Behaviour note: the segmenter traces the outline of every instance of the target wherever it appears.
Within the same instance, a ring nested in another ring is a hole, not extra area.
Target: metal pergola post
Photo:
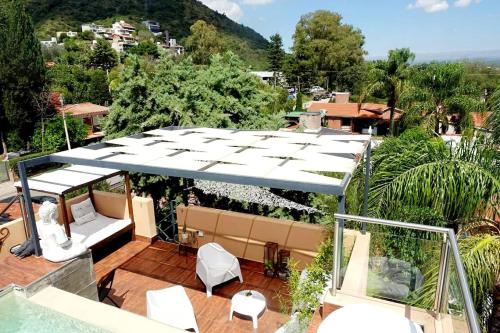
[[[35,254],[37,256],[42,256],[42,250],[40,245],[38,231],[37,229],[35,216],[33,208],[31,196],[28,181],[26,169],[27,167],[34,166],[50,162],[50,158],[47,156],[43,157],[37,158],[31,160],[23,161],[18,162],[19,175],[22,187],[24,202],[31,233],[31,238],[30,238],[33,243]]]
[[[334,279],[335,281],[333,285],[333,290],[340,289],[341,285],[341,280],[340,275],[342,258],[343,254],[343,240],[344,224],[345,222],[343,218],[335,218],[335,231],[334,238],[335,236],[334,245]],[[339,196],[339,205],[338,210],[339,214],[345,214],[345,196]]]

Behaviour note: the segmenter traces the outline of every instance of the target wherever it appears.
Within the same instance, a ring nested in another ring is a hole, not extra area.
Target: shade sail
[[[146,132],[136,135],[110,140],[104,143],[75,149],[50,155],[51,162],[71,163],[123,170],[127,171],[225,182],[340,195],[343,194],[349,178],[368,144],[370,137],[362,135],[341,135],[298,133],[279,131],[247,131],[228,129],[170,127]]]
[[[111,169],[77,165],[72,165],[72,166],[48,172],[32,177],[28,178],[28,183],[31,190],[60,195],[72,191],[73,189],[81,187],[112,176],[119,173],[120,170]],[[21,189],[21,184],[19,181],[14,184],[14,186]]]

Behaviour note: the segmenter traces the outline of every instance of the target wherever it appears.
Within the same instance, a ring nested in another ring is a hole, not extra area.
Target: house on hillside
[[[323,111],[325,116],[323,121],[325,126],[332,129],[339,129],[351,133],[366,134],[371,125],[374,135],[383,135],[388,132],[390,124],[390,109],[386,104],[364,103],[361,104],[348,102],[344,103],[334,103],[312,102],[307,109],[310,112],[319,112]],[[401,110],[396,109],[394,120],[398,121],[401,115]]]
[[[263,80],[265,82],[272,85],[275,83],[278,85],[282,85],[282,84],[286,83],[286,81],[283,73],[281,72],[265,71],[252,71],[251,73],[257,76]]]
[[[55,33],[58,40],[60,40],[62,39],[60,38],[65,36],[71,38],[76,38],[78,34],[77,32],[69,31],[59,31]]]
[[[44,47],[49,48],[54,47],[58,45],[58,42],[56,37],[51,37],[51,39],[49,40],[44,40],[40,41],[41,46]]]
[[[142,24],[146,26],[150,32],[154,34],[155,36],[159,36],[162,35],[161,27],[159,22],[151,20],[147,20],[142,22]]]
[[[136,30],[134,26],[122,20],[116,22],[112,24],[113,33],[116,35],[127,35],[129,36],[135,32]]]
[[[62,109],[60,107],[56,109],[60,114],[63,110],[67,114],[71,114],[75,118],[81,119],[84,124],[88,126],[88,133],[87,140],[98,139],[104,137],[104,133],[101,128],[101,123],[103,118],[109,114],[109,108],[104,106],[98,105],[88,102],[84,103],[72,104],[65,105]]]
[[[113,34],[112,36],[112,40],[111,45],[114,50],[119,53],[123,52],[132,47],[136,45],[137,45],[137,41],[132,36],[127,34],[123,35],[117,34]]]

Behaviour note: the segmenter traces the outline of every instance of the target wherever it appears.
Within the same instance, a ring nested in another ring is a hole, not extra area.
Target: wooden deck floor
[[[236,316],[229,322],[229,313],[231,298],[236,292],[246,289],[251,289],[259,291],[266,297],[268,308],[261,316],[258,321],[258,332],[274,332],[287,321],[287,317],[280,312],[280,303],[276,294],[285,288],[283,281],[276,278],[267,278],[262,273],[262,264],[240,260],[244,283],[234,280],[214,289],[212,298],[207,298],[204,286],[200,280],[195,277],[196,255],[191,253],[186,256],[180,256],[175,245],[163,242],[157,241],[142,251],[117,269],[112,291],[110,295],[123,309],[141,315],[146,315],[146,291],[166,288],[175,285],[183,285],[193,305],[199,328],[201,332],[253,332],[251,320]],[[112,257],[108,261],[113,262]]]
[[[24,287],[63,265],[62,263],[53,263],[46,260],[42,257],[31,256],[23,259],[20,259],[10,254],[7,256],[0,259],[0,288],[4,287],[12,283]]]

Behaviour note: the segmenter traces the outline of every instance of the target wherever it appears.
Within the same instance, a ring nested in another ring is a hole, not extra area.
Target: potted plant
[[[245,294],[246,297],[251,297],[253,295],[251,290],[248,290]]]
[[[266,260],[264,264],[264,272],[266,276],[270,277],[274,277],[275,273],[274,270],[274,265],[272,261],[270,260]]]

